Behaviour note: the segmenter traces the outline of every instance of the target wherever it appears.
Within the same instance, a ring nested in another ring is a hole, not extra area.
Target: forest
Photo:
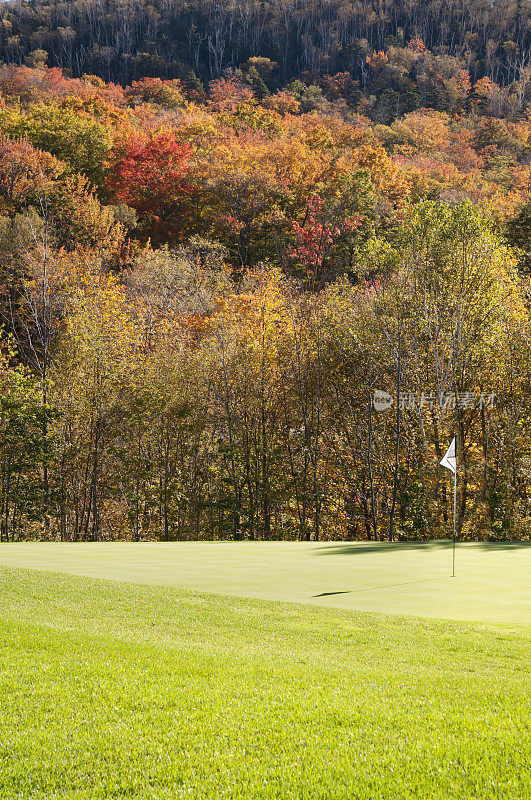
[[[278,70],[273,82],[285,84],[305,72],[320,76],[348,72],[359,90],[391,89],[415,94],[414,82],[405,63],[397,64],[392,86],[373,84],[366,60],[371,53],[404,46],[409,41],[419,38],[432,53],[428,64],[422,64],[419,74],[432,67],[446,79],[460,61],[474,82],[484,77],[506,85],[516,80],[529,61],[531,6],[528,0],[475,0],[468,2],[433,0],[408,0],[407,4],[391,0],[371,0],[364,2],[349,0],[272,0],[266,3],[253,0],[148,0],[10,0],[3,9],[0,45],[0,59],[18,65],[45,52],[48,65],[68,70],[74,78],[90,73],[125,85],[140,77],[183,78],[192,70],[202,81],[216,78],[227,68],[236,69],[251,57],[261,56],[277,63]]]
[[[531,88],[529,3],[498,3],[294,2],[253,3],[90,0],[17,2],[0,7],[0,532],[3,542],[25,539],[86,540],[260,539],[419,540],[449,535],[453,488],[440,462],[453,435],[458,437],[458,533],[461,540],[528,540],[531,528]]]

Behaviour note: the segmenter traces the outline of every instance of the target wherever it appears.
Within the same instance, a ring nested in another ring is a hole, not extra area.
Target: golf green
[[[0,564],[143,584],[178,587],[224,595],[294,602],[345,609],[518,625],[531,623],[531,543],[498,544],[478,543],[459,544],[456,553],[456,577],[451,578],[452,558],[451,543],[445,540],[426,543],[388,544],[382,543],[200,542],[142,543],[13,543],[0,545]]]

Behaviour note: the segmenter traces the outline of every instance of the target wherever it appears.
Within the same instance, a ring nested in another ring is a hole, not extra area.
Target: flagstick
[[[456,535],[456,490],[457,468],[457,462],[456,467],[454,474],[454,495],[453,518],[453,542],[452,565],[452,577],[455,577],[455,557]]]
[[[453,536],[452,559],[452,577],[455,577],[455,558],[456,536],[456,503],[457,481],[457,465],[456,442],[456,437],[455,435],[443,459],[438,463],[453,473],[454,477],[454,494],[453,517]]]

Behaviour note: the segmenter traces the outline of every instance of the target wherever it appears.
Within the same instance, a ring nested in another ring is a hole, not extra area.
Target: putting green
[[[227,595],[287,601],[348,609],[509,624],[531,624],[531,543],[503,544],[466,543],[457,545],[456,578],[451,577],[451,543],[437,541],[428,543],[391,544],[353,543],[220,542],[124,543],[13,543],[0,545],[0,564],[146,584],[181,587]]]

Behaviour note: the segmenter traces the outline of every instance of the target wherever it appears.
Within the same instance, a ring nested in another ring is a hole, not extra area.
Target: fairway
[[[0,567],[0,795],[3,800],[124,800],[131,797],[156,800],[442,800],[524,800],[529,786],[529,635],[526,628],[431,620],[312,607],[263,601],[193,593],[184,590]]]
[[[16,543],[0,545],[0,564],[139,583],[177,587],[226,595],[293,602],[346,609],[509,624],[531,624],[531,543],[500,544],[468,543],[457,546],[456,577],[451,579],[451,543],[437,541],[427,543],[390,544],[380,543],[190,542],[156,543]]]

